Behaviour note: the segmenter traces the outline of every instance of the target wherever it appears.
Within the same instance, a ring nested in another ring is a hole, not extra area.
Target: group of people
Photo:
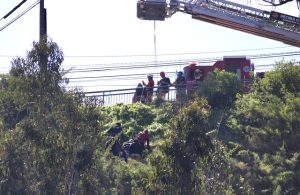
[[[192,91],[196,88],[194,87],[199,84],[199,82],[203,80],[203,73],[201,70],[197,69],[195,70],[190,72],[191,74],[189,75],[190,79],[187,83],[186,80],[184,76],[182,71],[177,72],[177,77],[175,81],[171,84],[170,78],[166,77],[166,76],[164,72],[160,72],[161,79],[158,81],[157,86],[157,92],[156,90],[157,97],[164,99],[166,95],[169,91],[169,86],[174,86],[176,90],[176,99],[179,101],[183,99],[186,95],[186,88],[188,91]],[[152,101],[152,97],[154,93],[154,87],[155,83],[153,79],[153,75],[151,74],[147,74],[148,81],[147,83],[143,81],[139,83],[136,89],[135,93],[133,97],[133,103],[138,102],[150,102]]]
[[[128,141],[125,141],[125,137],[123,133],[123,128],[122,130],[121,122],[117,122],[105,133],[109,136],[109,140],[105,143],[105,148],[110,150],[111,153],[115,156],[119,156],[124,158],[127,163],[129,157],[133,158],[137,160],[140,160],[144,149],[146,148],[150,151],[150,146],[149,142],[150,142],[148,129],[145,129],[137,134],[135,138]]]
[[[151,102],[154,92],[154,87],[155,83],[153,79],[153,75],[152,74],[148,74],[147,76],[148,82],[142,81],[142,83],[139,83],[136,89],[133,99],[133,103],[140,101],[144,103],[145,102]],[[164,99],[166,94],[169,92],[169,87],[172,85],[170,79],[167,77],[166,76],[164,72],[162,72],[164,71],[160,72],[161,79],[157,82],[157,89],[156,93],[158,97],[160,97]],[[183,79],[185,78],[183,77],[182,77]],[[182,76],[182,71],[181,74]],[[176,88],[176,83],[175,86]]]
[[[151,102],[152,101],[152,97],[154,92],[154,88],[155,82],[154,84],[153,76],[152,74],[148,74],[147,77],[148,81],[147,83],[143,81],[141,82],[143,83],[139,83],[136,89],[136,91],[133,97],[133,103],[138,102],[140,102],[139,101],[143,103],[147,102]]]

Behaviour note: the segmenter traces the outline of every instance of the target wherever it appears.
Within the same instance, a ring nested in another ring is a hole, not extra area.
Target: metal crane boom
[[[149,20],[163,20],[171,16],[178,11],[189,14],[195,19],[211,23],[233,29],[241,31],[263,37],[283,42],[290,45],[300,47],[300,18],[272,11],[270,12],[244,5],[224,0],[172,0],[168,3],[164,0],[153,0],[143,1],[139,0],[137,5],[138,11],[137,15],[140,19]]]

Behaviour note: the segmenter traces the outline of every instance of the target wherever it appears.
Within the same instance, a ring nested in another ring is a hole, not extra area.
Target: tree
[[[266,93],[274,95],[280,98],[284,98],[287,93],[290,93],[295,94],[300,93],[300,70],[298,66],[294,66],[294,63],[290,61],[291,62],[282,62],[284,61],[276,63],[275,71],[267,72],[265,74],[264,79],[257,79],[255,83],[252,88],[253,91],[259,93]]]
[[[295,66],[290,62],[280,62],[277,66],[276,70],[265,74],[265,78],[255,81],[250,93],[246,95],[238,97],[235,107],[229,120],[229,126],[241,135],[243,139],[238,143],[242,146],[232,153],[232,157],[237,160],[237,164],[243,164],[240,169],[241,173],[249,182],[255,190],[255,193],[264,194],[295,194],[300,191],[299,186],[300,182],[299,178],[300,156],[299,150],[300,146],[299,142],[300,134],[300,66]]]
[[[172,176],[168,177],[171,180],[167,181],[171,183],[175,186],[177,186],[177,193],[186,194],[190,194],[196,191],[193,184],[194,181],[193,176],[193,172],[200,158],[203,160],[207,158],[210,152],[213,148],[210,138],[205,134],[208,130],[208,120],[210,113],[210,108],[205,99],[199,99],[196,99],[180,111],[180,113],[176,116],[171,124],[172,132],[169,139],[166,143],[164,151],[169,159],[170,167],[170,172]]]
[[[236,95],[242,92],[242,85],[241,81],[237,79],[237,75],[233,73],[225,71],[215,70],[213,72],[209,73],[208,77],[200,84],[198,92],[198,95],[203,96],[207,98],[209,104],[214,107],[224,108],[231,105],[234,101],[236,99]]]
[[[54,42],[48,41],[49,42],[33,43],[33,48],[28,54],[26,59],[18,58],[13,60],[12,64],[12,68],[9,75],[6,79],[6,84],[1,84],[0,91],[0,107],[1,113],[6,113],[1,116],[2,126],[0,130],[1,156],[0,170],[1,174],[0,178],[1,182],[0,191],[4,194],[44,193],[49,194],[70,194],[84,192],[88,184],[88,179],[90,169],[95,169],[93,158],[98,144],[101,140],[99,133],[99,122],[101,118],[98,106],[94,104],[94,99],[83,96],[81,92],[75,91],[69,93],[65,92],[62,86],[68,80],[64,78],[64,72],[60,68],[63,60],[63,56],[62,52]],[[42,72],[40,65],[40,56],[46,53],[47,61],[47,72]],[[101,163],[95,167],[100,170]],[[79,186],[85,180],[85,186]],[[106,176],[102,176],[99,180]]]

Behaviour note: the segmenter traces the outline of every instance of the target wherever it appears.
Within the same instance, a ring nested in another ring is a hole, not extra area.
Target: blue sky
[[[85,1],[79,0],[75,1],[65,0],[45,0],[45,7],[47,11],[47,32],[49,37],[61,47],[65,55],[65,61],[63,65],[66,69],[71,68],[79,68],[83,69],[103,67],[105,63],[111,66],[126,63],[133,64],[137,62],[151,63],[151,61],[190,59],[201,59],[213,57],[221,57],[225,55],[254,55],[262,53],[269,53],[293,51],[299,51],[299,48],[289,46],[280,42],[221,27],[192,19],[189,14],[177,13],[165,21],[156,22],[156,58],[154,54],[154,21],[140,21],[136,16],[136,0],[123,0],[105,1],[93,0]],[[38,5],[7,28],[0,32],[0,73],[8,72],[10,65],[10,60],[15,56],[25,56],[27,51],[32,48],[32,42],[39,40],[39,5]],[[143,77],[120,82],[121,78],[109,81],[98,79],[91,81],[78,80],[70,83],[71,86],[79,85],[84,86],[85,91],[134,87]],[[180,70],[183,66],[160,67],[158,62],[156,67],[134,70],[118,70],[101,72],[75,73],[67,75],[71,77],[93,76],[122,75],[136,73],[146,74],[150,72],[159,72],[163,70],[174,74],[169,73],[172,81],[176,70]],[[0,0],[0,14],[1,18],[22,0]],[[292,15],[297,16],[296,2],[292,2],[275,10]],[[8,18],[0,21],[0,28],[36,1],[28,0],[19,10]],[[264,60],[253,60],[254,64],[269,64],[282,58]],[[186,54],[195,53],[191,55],[171,55],[167,56],[161,54]],[[299,56],[294,56],[293,60],[300,61]],[[269,6],[262,9],[269,10],[273,8]],[[256,0],[252,6],[257,7]],[[247,0],[241,3],[249,3]],[[219,52],[221,51],[233,51],[231,52]]]

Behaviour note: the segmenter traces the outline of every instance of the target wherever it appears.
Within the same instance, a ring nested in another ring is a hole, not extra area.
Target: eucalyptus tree
[[[0,146],[1,150],[0,178],[0,191],[4,194],[44,193],[49,194],[72,194],[84,191],[86,190],[84,186],[80,185],[93,165],[93,156],[100,138],[99,133],[99,122],[101,119],[95,99],[84,97],[80,91],[74,91],[66,92],[65,87],[69,80],[65,77],[66,72],[61,66],[64,59],[62,51],[54,41],[48,41],[34,42],[32,50],[30,50],[25,58],[17,58],[12,60],[12,67],[8,75],[2,77],[0,87],[0,110],[1,114],[0,118],[1,124]]]

